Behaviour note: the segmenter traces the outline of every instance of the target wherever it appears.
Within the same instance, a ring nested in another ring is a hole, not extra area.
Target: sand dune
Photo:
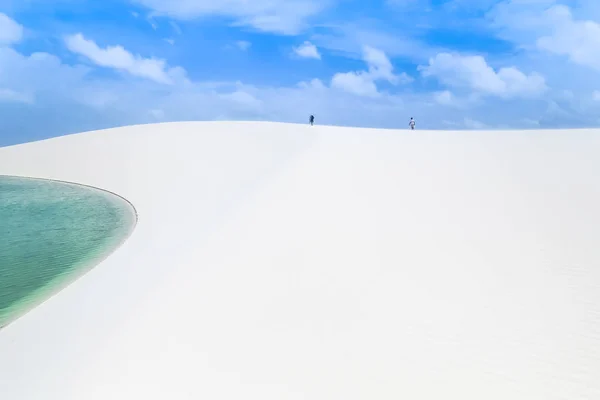
[[[95,186],[122,195],[137,208],[139,223],[127,242],[90,273],[0,332],[0,398],[13,400],[48,399],[257,399],[364,400],[404,399],[517,400],[600,399],[600,131],[454,132],[392,131],[263,123],[232,123],[217,122],[149,125],[86,133],[0,149],[0,174],[49,178]]]

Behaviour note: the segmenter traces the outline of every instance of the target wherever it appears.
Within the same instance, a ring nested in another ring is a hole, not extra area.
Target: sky
[[[115,0],[0,0],[0,146],[73,133],[132,124],[190,120],[262,120],[307,123],[310,114],[315,114],[317,124],[407,129],[410,116],[415,118],[418,129],[518,129],[599,127],[600,123],[600,2],[594,0]]]

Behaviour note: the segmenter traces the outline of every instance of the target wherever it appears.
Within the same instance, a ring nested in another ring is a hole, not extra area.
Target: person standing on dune
[[[414,131],[416,123],[414,119],[413,118],[412,116],[410,119],[409,125],[412,131],[413,129]]]
[[[309,120],[311,126],[315,125],[314,124],[314,119],[315,119],[314,115],[310,115]]]

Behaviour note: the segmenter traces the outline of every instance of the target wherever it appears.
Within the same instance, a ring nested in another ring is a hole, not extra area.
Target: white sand
[[[279,124],[218,122],[142,126],[82,134],[0,149],[0,173],[58,179],[98,186],[126,197],[138,209],[139,223],[130,240],[89,274],[0,332],[0,398],[9,400],[66,399],[349,400],[425,399],[492,400],[600,399],[600,131],[508,132],[460,132],[388,131]]]

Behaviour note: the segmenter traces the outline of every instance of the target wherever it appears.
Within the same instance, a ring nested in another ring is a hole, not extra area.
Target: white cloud
[[[454,97],[450,91],[446,90],[445,91],[439,92],[434,93],[434,100],[438,103],[444,105],[452,105],[454,102]]]
[[[424,77],[434,77],[447,86],[472,90],[485,94],[503,97],[534,97],[544,92],[547,88],[544,77],[536,73],[525,74],[515,67],[504,67],[496,71],[488,64],[482,56],[465,56],[447,53],[440,53],[429,60],[429,65],[418,67]]]
[[[34,98],[32,95],[15,91],[15,90],[3,88],[0,88],[0,102],[12,102],[30,104],[34,104]]]
[[[491,27],[495,28],[503,39],[507,39],[527,48],[534,48],[536,39],[541,36],[551,33],[554,28],[552,23],[547,17],[546,11],[556,4],[556,0],[504,0],[497,3],[486,15]]]
[[[241,50],[243,51],[247,51],[252,45],[252,43],[248,41],[245,41],[241,40],[236,42],[236,46]]]
[[[553,28],[551,33],[547,35],[539,37],[536,42],[538,48],[555,54],[567,56],[572,62],[592,68],[596,70],[600,70],[600,24],[594,21],[588,20],[575,20],[568,6],[560,5],[556,5],[545,11],[541,18],[551,24]]]
[[[528,118],[524,118],[519,122],[522,122],[524,128],[526,129],[533,128],[533,129],[541,127],[540,126],[540,122],[541,121]]]
[[[221,97],[228,100],[232,101],[236,105],[243,108],[257,111],[261,109],[262,102],[255,97],[251,94],[242,90],[237,90],[232,93],[222,95]]]
[[[119,102],[120,95],[107,88],[101,87],[95,82],[93,84],[87,85],[83,85],[75,89],[72,97],[75,101],[95,110],[102,112],[108,110],[113,106]]]
[[[334,75],[331,82],[331,86],[359,96],[367,96],[374,97],[379,95],[377,87],[372,77],[367,72],[349,72],[345,73],[338,73]]]
[[[421,39],[424,29],[414,27],[417,23],[414,15],[408,16],[401,14],[401,19],[407,23],[396,23],[388,24],[379,19],[364,18],[356,20],[346,19],[337,23],[325,25],[325,29],[320,29],[311,35],[311,41],[322,49],[327,49],[352,58],[362,58],[365,45],[381,50],[389,57],[400,58],[418,63],[424,63],[432,56],[446,49]],[[390,15],[387,17],[396,22],[400,15]],[[428,14],[420,10],[416,19]],[[439,25],[440,21],[436,21],[435,26]],[[419,3],[424,0],[415,0]]]
[[[600,48],[598,44],[598,37],[595,33],[600,21],[600,3],[596,0],[578,0],[574,1],[544,0],[529,1],[517,0],[506,0],[497,5],[487,14],[489,24],[500,38],[512,42],[518,50],[511,55],[511,62],[520,66],[525,66],[530,71],[536,71],[542,74],[551,88],[545,95],[550,100],[555,97],[562,98],[559,102],[563,108],[576,107],[574,114],[587,112],[585,108],[596,107],[591,103],[590,88],[600,87],[600,78],[598,66]],[[563,91],[569,91],[573,94],[570,99],[565,98]],[[568,4],[573,6],[569,8],[558,3]],[[588,122],[594,126],[597,122]]]
[[[323,82],[319,79],[315,78],[310,81],[306,82],[301,82],[296,85],[300,88],[308,89],[323,90],[327,88]]]
[[[294,48],[294,52],[298,57],[304,58],[321,59],[321,55],[315,45],[307,41],[306,40],[303,44],[298,47]]]
[[[150,117],[158,121],[163,121],[165,118],[165,114],[164,110],[160,109],[153,109],[149,111],[149,113]]]
[[[412,82],[414,79],[404,72],[399,75],[394,74],[394,69],[392,63],[384,52],[378,49],[368,46],[364,46],[363,60],[367,63],[369,76],[374,80],[385,80],[392,84],[404,84]]]
[[[467,110],[476,108],[483,103],[483,96],[477,93],[467,91],[466,93],[458,95],[449,90],[443,90],[432,93],[432,96],[435,103],[444,107],[467,111]]]
[[[466,117],[465,117],[463,121],[465,128],[472,130],[478,130],[487,129],[488,127],[486,124],[476,120]]]
[[[550,54],[564,56],[573,63],[591,68],[597,71],[600,70],[600,8],[600,2],[593,0],[562,1],[554,0],[504,0],[492,8],[487,16],[493,27],[497,29],[500,37],[513,41],[522,48],[532,51],[537,50]],[[571,7],[561,3],[569,3]]]
[[[444,120],[442,120],[442,124],[446,130],[447,129],[449,128],[452,129],[459,125],[456,121]]]
[[[369,74],[375,79],[385,79],[392,83],[396,83],[398,79],[393,73],[393,67],[389,59],[383,51],[369,46],[365,46],[363,52],[363,58],[369,68]]]
[[[150,25],[155,31],[158,30],[158,25],[151,15],[146,17],[147,21]]]
[[[14,93],[27,94],[27,96],[56,98],[67,95],[68,96],[70,92],[64,90],[65,87],[73,87],[87,75],[89,69],[85,67],[64,65],[59,58],[47,53],[34,53],[28,56],[22,54],[11,48],[0,48],[0,88],[5,89],[5,94],[10,92]]]
[[[396,75],[396,82],[393,83],[398,84],[406,84],[410,83],[414,81],[414,78],[406,73],[407,72],[402,72],[398,75]]]
[[[159,15],[166,15],[176,18],[189,20],[194,18],[211,15],[228,17],[232,19],[236,25],[247,26],[263,31],[285,34],[295,34],[302,30],[306,27],[307,19],[317,14],[328,5],[328,1],[316,0],[224,0],[217,1],[211,0],[134,0],[134,1],[151,9]]]
[[[0,45],[5,44],[10,44],[18,42],[22,39],[23,33],[23,27],[15,21],[6,15],[0,12]]]
[[[132,75],[149,79],[162,84],[173,84],[173,75],[184,72],[176,69],[167,70],[166,62],[160,59],[144,58],[139,56],[135,56],[121,46],[110,46],[104,49],[99,47],[94,41],[85,39],[81,33],[65,37],[66,44],[69,50],[77,54],[83,55],[97,65],[104,67],[113,68],[119,70],[126,71]]]
[[[365,71],[338,73],[333,76],[331,83],[332,87],[343,90],[356,95],[374,97],[379,95],[378,89],[375,82],[379,80],[383,80],[395,85],[401,83],[408,83],[413,80],[405,73],[398,75],[394,75],[393,66],[385,53],[380,50],[367,46],[363,48],[363,59],[367,64],[369,70]]]
[[[181,28],[176,22],[172,21],[169,22],[174,31],[177,35],[182,35],[183,33],[182,29]]]

